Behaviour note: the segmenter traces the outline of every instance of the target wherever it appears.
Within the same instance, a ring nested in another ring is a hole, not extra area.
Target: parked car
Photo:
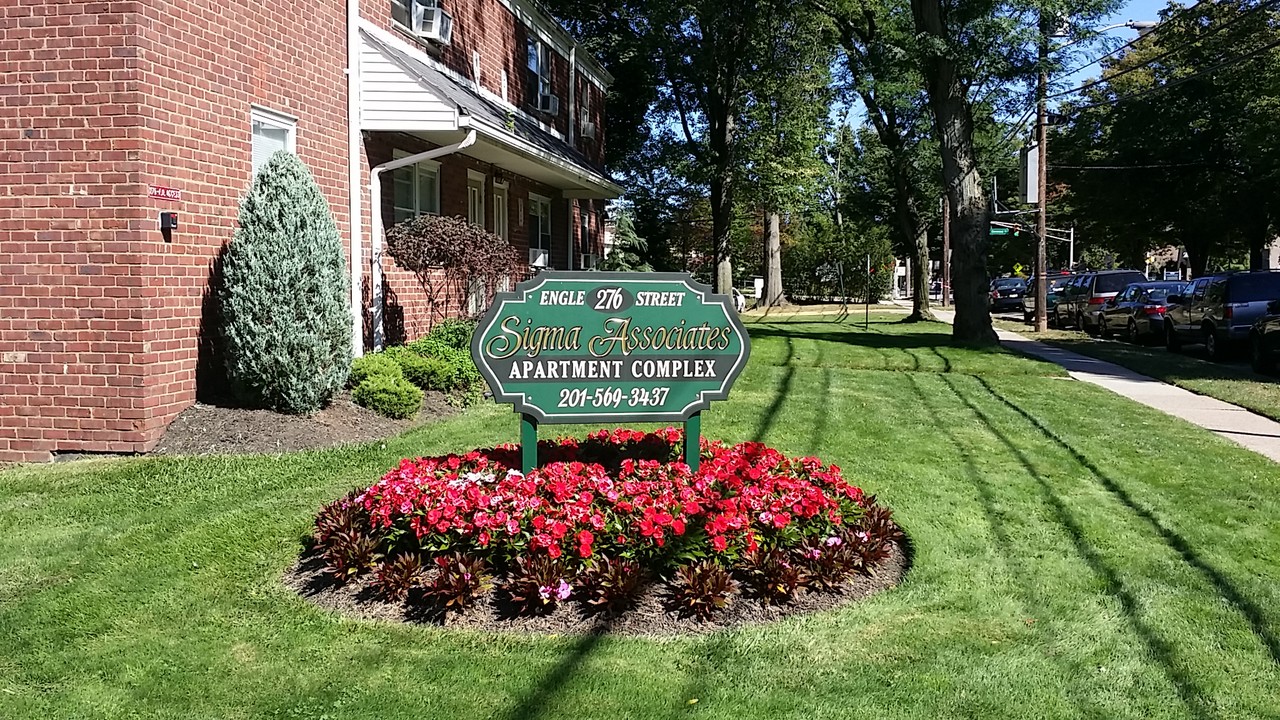
[[[1023,298],[1027,290],[1027,283],[1025,279],[1018,277],[1010,277],[1006,278],[997,278],[991,282],[989,307],[992,312],[997,312],[1010,309],[1017,309],[1021,307]]]
[[[1133,270],[1112,270],[1083,273],[1077,276],[1063,289],[1060,297],[1054,308],[1054,317],[1058,327],[1072,325],[1095,336],[1099,331],[1102,305],[1130,284],[1148,280],[1143,273]]]
[[[1166,349],[1177,352],[1185,344],[1203,343],[1208,357],[1214,361],[1225,359],[1233,350],[1247,342],[1256,321],[1267,313],[1269,301],[1280,299],[1280,271],[1256,271],[1210,275],[1193,280],[1181,295],[1167,297],[1168,310],[1165,321]]]
[[[1164,318],[1167,308],[1165,302],[1168,296],[1180,294],[1186,283],[1178,281],[1135,283],[1128,286],[1113,298],[1102,304],[1100,330],[1102,337],[1109,337],[1118,332],[1131,342],[1139,342],[1152,337],[1163,339],[1164,335]]]
[[[1061,275],[1049,277],[1046,292],[1046,311],[1047,319],[1050,325],[1056,325],[1053,315],[1053,309],[1058,301],[1062,289],[1072,280],[1073,276],[1065,273]],[[1035,307],[1035,295],[1034,288],[1029,284],[1027,293],[1023,296],[1022,308],[1025,322],[1030,322],[1034,319]]]
[[[1260,373],[1270,373],[1274,371],[1280,358],[1280,298],[1267,303],[1266,313],[1254,322],[1250,335],[1251,364],[1254,370]]]

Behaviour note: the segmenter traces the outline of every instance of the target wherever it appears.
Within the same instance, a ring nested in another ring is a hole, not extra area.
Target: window
[[[439,214],[439,164],[431,161],[424,161],[392,171],[394,222],[399,222],[423,214]],[[409,153],[402,151],[395,151],[394,158],[408,157]]]
[[[537,248],[549,251],[551,246],[551,211],[549,199],[530,194],[529,201],[529,240],[531,248]]]
[[[405,28],[413,28],[412,17],[415,5],[419,6],[423,9],[432,9],[440,7],[439,0],[390,0],[392,17],[393,22]]]
[[[295,152],[296,142],[296,119],[285,115],[262,108],[254,107],[251,111],[252,157],[252,168],[254,175],[264,165],[275,152],[280,151]]]
[[[1192,291],[1193,300],[1198,301],[1202,300],[1205,295],[1205,291],[1207,287],[1208,283],[1207,279],[1196,280],[1193,286]]]
[[[468,222],[483,228],[485,227],[484,194],[485,177],[481,174],[474,174],[469,171],[467,190],[468,194]]]
[[[580,210],[580,252],[586,254],[591,252],[590,235],[590,215],[584,210]]]
[[[528,41],[527,63],[528,71],[528,84],[529,102],[537,108],[540,95],[551,95],[551,86],[550,49],[545,43],[531,36]]]
[[[492,230],[494,234],[505,240],[509,240],[508,213],[508,192],[506,186],[495,182],[492,195],[493,215],[493,221]]]

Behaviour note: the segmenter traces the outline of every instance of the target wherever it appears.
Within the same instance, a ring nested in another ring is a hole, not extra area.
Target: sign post
[[[685,460],[696,471],[699,458],[700,412],[715,400],[723,400],[749,357],[750,341],[729,296],[717,295],[685,273],[628,273],[548,271],[517,285],[513,293],[500,293],[478,325],[471,343],[472,356],[498,402],[511,403],[521,416],[522,466],[527,474],[537,465],[537,432],[539,424],[620,422],[683,422],[686,431]]]

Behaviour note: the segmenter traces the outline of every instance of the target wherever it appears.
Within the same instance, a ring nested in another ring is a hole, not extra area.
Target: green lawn
[[[752,323],[754,357],[730,400],[704,415],[706,433],[731,440],[761,439],[792,453],[815,453],[837,463],[895,510],[913,541],[915,566],[901,587],[838,611],[693,639],[514,637],[344,619],[312,606],[279,584],[317,507],[353,486],[368,483],[404,454],[442,452],[515,439],[518,425],[506,408],[481,407],[385,444],[280,457],[110,460],[13,469],[0,474],[0,718],[162,717],[171,718],[729,718],[1264,718],[1280,714],[1280,467],[1214,435],[1062,376],[1055,368],[1013,355],[948,348],[941,324],[900,325],[879,316],[868,331],[840,322]]]
[[[1280,420],[1280,377],[1255,374],[1247,365],[1244,351],[1231,363],[1215,363],[1204,359],[1202,346],[1189,346],[1179,353],[1168,353],[1161,344],[1142,346],[1120,341],[1096,340],[1078,331],[1050,330],[1042,335],[1031,332],[1025,324],[1008,321],[997,321],[996,325],[1001,329],[1014,331],[1059,347],[1116,364],[1200,394],[1235,404],[1276,420]]]

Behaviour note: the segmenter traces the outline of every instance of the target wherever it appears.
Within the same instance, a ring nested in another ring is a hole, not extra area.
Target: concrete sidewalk
[[[1099,386],[1135,401],[1205,428],[1244,447],[1280,463],[1280,423],[1237,406],[1174,386],[1114,364],[1048,345],[1013,332],[997,330],[998,335],[1004,347],[1063,366],[1072,378]],[[954,318],[954,311],[933,308],[934,315],[949,324]]]

